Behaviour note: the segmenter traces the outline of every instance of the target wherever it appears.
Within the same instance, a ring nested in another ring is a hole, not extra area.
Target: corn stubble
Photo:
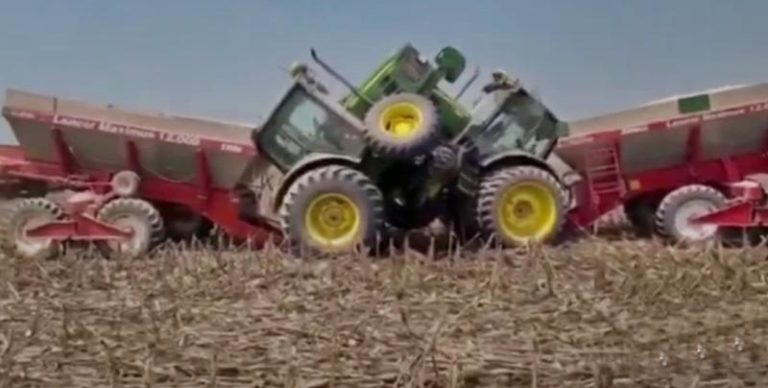
[[[3,259],[0,275],[0,385],[8,387],[267,387],[722,387],[765,386],[768,371],[766,249],[672,248],[650,241],[586,239],[557,248],[534,248],[518,251],[455,252],[438,260],[410,250],[389,258],[346,257],[320,260],[297,260],[272,249],[257,253],[234,250],[220,252],[199,248],[167,247],[145,261],[117,262],[71,253],[55,261],[25,262]]]

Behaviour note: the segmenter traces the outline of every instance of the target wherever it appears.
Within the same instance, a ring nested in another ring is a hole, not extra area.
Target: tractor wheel
[[[30,238],[26,236],[26,230],[53,221],[61,220],[65,217],[62,209],[53,201],[43,198],[27,198],[19,201],[3,210],[0,225],[0,246],[8,256],[23,259],[35,259],[42,260],[51,258],[59,253],[60,244],[50,239]]]
[[[439,118],[435,105],[427,98],[416,94],[404,93],[385,97],[374,104],[365,116],[366,140],[373,151],[387,158],[410,159],[428,153],[440,143]]]
[[[478,196],[476,214],[479,226],[483,235],[507,247],[530,243],[551,243],[559,236],[564,224],[566,195],[560,183],[548,171],[532,166],[519,166],[499,170],[483,178]]]
[[[374,248],[379,233],[383,231],[383,195],[369,178],[359,171],[347,167],[334,165],[318,168],[303,175],[294,182],[288,191],[281,205],[280,212],[282,227],[287,239],[299,254],[338,253],[351,251],[360,244]]]
[[[694,225],[689,222],[690,218],[710,212],[723,206],[726,201],[725,196],[717,190],[709,186],[696,184],[681,187],[667,194],[661,202],[656,213],[655,221],[657,232],[660,236],[675,242],[698,242],[718,238],[718,227],[710,225]]]
[[[130,198],[119,198],[109,202],[100,209],[97,215],[99,220],[124,230],[131,230],[135,233],[128,241],[103,241],[96,244],[106,257],[113,259],[135,259],[148,254],[151,249],[161,241],[164,236],[164,224],[161,216],[157,209],[148,202],[140,199]]]

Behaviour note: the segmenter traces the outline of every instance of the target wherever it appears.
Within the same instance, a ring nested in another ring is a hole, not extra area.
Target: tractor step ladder
[[[597,203],[602,196],[611,195],[622,196],[626,190],[619,163],[618,153],[616,149],[613,145],[602,144],[592,147],[585,155],[585,177],[593,195],[598,198],[593,198]]]

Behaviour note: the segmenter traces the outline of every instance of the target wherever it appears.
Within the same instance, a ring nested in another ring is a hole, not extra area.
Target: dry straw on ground
[[[718,387],[765,386],[768,367],[766,252],[762,247],[736,251],[672,249],[649,241],[606,242],[588,239],[568,246],[527,252],[487,252],[467,257],[429,261],[415,253],[386,259],[345,258],[304,261],[283,257],[278,252],[213,252],[169,249],[150,259],[131,262],[113,262],[70,255],[48,262],[20,262],[3,258],[0,274],[0,385],[8,387],[262,387],[388,387],[392,386],[467,387]]]

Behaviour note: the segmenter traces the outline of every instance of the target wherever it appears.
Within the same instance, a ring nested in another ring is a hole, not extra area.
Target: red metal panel
[[[748,227],[755,226],[755,221],[753,217],[755,210],[753,203],[746,201],[739,201],[731,205],[717,211],[711,212],[705,215],[693,218],[689,221],[692,223],[705,224],[713,224],[726,227]]]
[[[701,183],[714,184],[723,188],[729,184],[740,181],[747,175],[768,172],[768,141],[765,149],[758,152],[713,160],[700,160],[700,126],[691,127],[687,143],[686,157],[687,162],[678,166],[629,174],[622,171],[621,175],[629,185],[629,191],[623,195],[612,193],[600,193],[595,191],[589,178],[579,184],[575,189],[580,206],[569,214],[570,222],[581,227],[586,227],[604,214],[613,210],[623,202],[631,198],[645,193],[666,192],[690,184]],[[755,105],[742,109],[768,109],[768,105]],[[725,113],[732,114],[735,110],[726,110]],[[579,171],[584,176],[588,175],[586,171]],[[652,125],[663,127],[659,122]],[[584,147],[584,152],[588,152],[589,147]],[[665,127],[672,125],[670,120]],[[611,136],[616,131],[610,131]]]
[[[4,114],[20,119],[30,120],[48,124],[58,127],[65,127],[90,131],[98,131],[118,134],[127,138],[149,139],[156,141],[178,144],[183,144],[204,149],[221,151],[252,156],[257,154],[253,144],[239,143],[195,135],[188,138],[177,133],[167,132],[153,128],[132,126],[111,122],[87,118],[63,115],[54,115],[33,111],[9,109]]]

